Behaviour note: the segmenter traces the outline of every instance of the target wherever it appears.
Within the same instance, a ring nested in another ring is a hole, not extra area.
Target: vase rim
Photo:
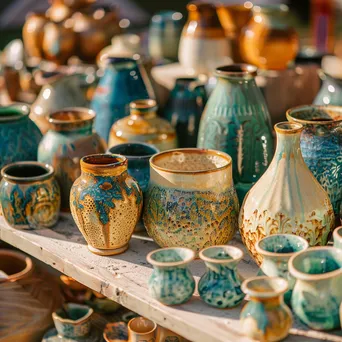
[[[189,263],[195,259],[195,252],[192,250],[188,248],[184,247],[166,247],[168,248],[163,248],[157,249],[149,253],[146,258],[148,262],[149,263],[154,266],[161,267],[175,267]],[[158,261],[153,259],[154,255],[168,250],[172,250],[181,252],[185,252],[186,256],[179,261],[167,262]]]
[[[124,143],[112,146],[113,147],[109,148],[107,152],[111,154],[120,154],[124,156],[129,160],[131,160],[150,159],[154,154],[161,152],[154,145],[146,143],[136,142],[131,142],[127,143]],[[140,147],[144,148],[149,151],[148,153],[139,155],[127,154],[124,152],[125,148],[135,147]],[[114,150],[117,150],[115,149],[119,149],[119,152]],[[122,151],[120,151],[120,148],[122,148]],[[113,153],[112,150],[113,150],[115,151]]]
[[[48,122],[53,125],[57,125],[62,127],[69,126],[74,127],[83,126],[94,121],[96,114],[94,110],[83,107],[68,107],[70,108],[65,108],[61,110],[56,111],[48,115]]]
[[[288,283],[286,279],[279,277],[257,276],[255,277],[249,278],[242,282],[241,288],[243,292],[251,297],[260,298],[273,298],[279,296],[283,294],[287,291],[288,287]],[[265,290],[261,290],[262,286],[267,286],[270,288]],[[258,284],[257,289],[252,287]]]
[[[156,330],[157,326],[157,324],[153,321],[144,317],[140,317],[142,316],[138,317],[135,317],[130,320],[127,325],[127,328],[133,332],[143,336],[146,335],[150,334]],[[132,324],[133,324],[135,320],[142,320],[147,321],[151,323],[151,327],[150,330],[144,332],[140,331],[137,330],[139,329],[134,329],[132,328]]]
[[[79,304],[73,303],[68,303],[64,305],[68,308],[66,309],[77,308],[87,310],[87,313],[81,317],[75,320],[67,318],[64,318],[59,315],[60,310],[57,310],[51,314],[54,320],[57,320],[63,323],[68,323],[74,325],[78,325],[83,323],[88,320],[93,313],[94,311],[92,308],[86,305]]]
[[[116,168],[120,166],[127,166],[127,159],[125,156],[118,154],[91,154],[93,155],[88,155],[83,157],[81,160],[81,168],[89,171],[102,170],[107,170],[112,168]]]
[[[284,122],[280,122],[274,125],[274,128],[277,133],[284,135],[292,135],[300,133],[303,129],[303,124],[285,121]]]
[[[255,66],[251,64],[239,63],[241,64],[237,63],[236,64],[224,65],[216,68],[215,73],[217,76],[222,77],[227,77],[244,78],[245,76],[249,76],[254,78],[257,74],[257,72],[258,68]]]
[[[129,105],[130,109],[130,113],[133,114],[139,115],[141,113],[155,111],[158,109],[157,102],[153,99],[139,99],[132,101]]]
[[[333,237],[335,243],[335,239],[342,239],[342,226],[339,226],[335,228],[333,232]]]
[[[234,262],[234,263],[238,262],[242,259],[244,254],[243,251],[239,248],[234,246],[226,245],[215,245],[217,246],[213,246],[202,249],[199,253],[199,257],[201,260],[215,264],[225,264]],[[227,253],[231,258],[229,259],[223,259],[211,257],[205,254],[210,251],[214,251],[215,249],[219,251],[220,250]]]
[[[16,121],[25,117],[28,118],[29,116],[30,111],[30,107],[28,105],[21,103],[14,103],[14,104],[6,106],[0,107],[0,122],[3,123],[9,122]]]

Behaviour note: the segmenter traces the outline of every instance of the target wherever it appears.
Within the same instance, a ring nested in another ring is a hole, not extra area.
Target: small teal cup
[[[338,226],[333,232],[333,238],[334,244],[333,244],[335,248],[342,249],[342,226]]]

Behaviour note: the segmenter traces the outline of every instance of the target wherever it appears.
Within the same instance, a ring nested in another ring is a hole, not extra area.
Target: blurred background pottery
[[[290,258],[289,265],[289,270],[293,277],[296,278],[296,284],[293,291],[292,298],[292,308],[297,317],[312,329],[323,330],[340,329],[340,325],[339,308],[341,304],[342,298],[341,288],[342,284],[342,250],[331,247],[315,247],[299,253]]]
[[[162,327],[163,326],[158,325],[157,331],[156,333],[156,337],[155,341],[158,342],[187,342],[187,340],[181,336],[170,330]]]
[[[333,237],[334,247],[339,248],[337,249],[342,249],[342,226],[340,226],[335,229],[333,233]]]
[[[237,266],[243,256],[243,252],[239,248],[232,246],[214,246],[201,250],[199,254],[200,259],[205,262],[207,269],[206,273],[201,277],[197,287],[202,300],[203,300],[210,305],[219,308],[231,308],[240,304],[245,296],[241,289],[242,279],[237,270]]]
[[[195,252],[187,248],[173,247],[175,248],[166,248],[160,249],[150,252],[147,256],[147,260],[154,268],[153,272],[149,280],[149,292],[152,297],[165,305],[176,305],[185,303],[191,298],[195,288],[195,280],[188,268],[188,264],[195,258]]]
[[[126,323],[122,322],[116,322],[114,323],[108,323],[105,328],[103,335],[104,340],[107,342],[127,342],[128,340],[128,329]]]
[[[130,115],[115,122],[111,129],[109,139],[109,146],[114,146],[118,144],[129,142],[139,142],[148,143],[154,146],[161,151],[172,149],[177,147],[177,139],[175,131],[169,122],[157,116],[157,110],[158,108],[155,100],[150,99],[146,100],[137,100],[130,103]]]
[[[146,318],[142,317],[138,317],[131,319],[128,323],[128,342],[144,342],[146,341],[151,342],[155,341],[155,332],[157,327],[156,323]]]
[[[57,180],[61,187],[62,211],[69,211],[70,206],[69,202],[70,190],[75,180],[80,176],[81,172],[80,161],[82,157],[91,154],[104,153],[106,149],[106,145],[93,129],[93,124],[96,116],[94,111],[84,108],[67,108],[49,115],[49,119],[50,129],[40,142],[38,150],[38,161],[52,165],[55,170]]]
[[[197,252],[206,247],[225,244],[232,239],[237,229],[239,208],[238,201],[232,178],[232,160],[227,154],[212,150],[190,149],[191,148],[166,151],[153,156],[150,160],[150,184],[146,196],[144,211],[144,223],[148,233],[160,247],[187,247]]]
[[[239,222],[242,239],[245,245],[257,263],[261,263],[262,259],[255,248],[256,242],[267,236],[278,233],[299,235],[308,241],[310,246],[327,244],[335,223],[335,219],[331,203],[327,194],[308,168],[303,159],[300,147],[300,137],[304,127],[298,123],[281,122],[275,125],[277,137],[277,147],[272,162],[264,174],[248,193],[241,208]]]
[[[81,161],[81,175],[75,182],[71,190],[70,199],[70,204],[72,215],[79,229],[86,240],[90,251],[96,254],[103,255],[113,255],[122,253],[127,250],[129,241],[140,216],[142,207],[142,194],[137,182],[127,173],[127,166],[128,162],[125,156],[109,154],[98,154],[84,157]]]
[[[319,92],[315,98],[313,104],[318,105],[325,105],[342,106],[342,78],[336,78],[326,73],[319,69],[319,76],[322,81],[322,85]]]
[[[213,149],[225,152],[231,156],[233,161],[233,177],[240,203],[253,184],[259,179],[266,170],[271,161],[273,154],[273,140],[270,116],[263,96],[255,81],[257,68],[253,66],[244,64],[227,65],[216,69],[218,80],[217,84],[208,101],[201,118],[198,140],[198,147]]]

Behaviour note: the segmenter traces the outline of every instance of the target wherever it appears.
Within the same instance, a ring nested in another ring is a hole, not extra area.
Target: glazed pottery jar
[[[123,156],[111,154],[99,154],[97,155],[90,155],[81,159],[81,166],[82,174],[75,182],[71,190],[70,201],[71,213],[77,225],[87,242],[91,252],[101,255],[112,255],[119,254],[127,250],[129,241],[140,216],[142,205],[142,194],[137,182],[127,173],[127,159]]]
[[[287,280],[277,277],[254,277],[244,281],[242,285],[242,290],[249,296],[250,300],[244,307],[241,313],[240,318],[243,328],[243,333],[252,339],[264,342],[270,342],[283,340],[287,336],[292,325],[292,315],[290,310],[284,302],[283,295],[287,289]]]
[[[270,117],[265,101],[260,90],[256,85],[255,78],[257,70],[254,66],[243,64],[236,64],[217,68],[216,73],[218,77],[218,82],[209,99],[201,118],[198,140],[198,147],[214,149],[228,153],[233,159],[233,176],[240,202],[241,203],[245,195],[256,181],[260,178],[267,168],[271,161],[273,153],[273,140]]]
[[[326,245],[334,225],[334,215],[331,203],[327,194],[309,170],[303,159],[300,148],[300,138],[303,126],[297,123],[282,122],[275,125],[277,137],[277,148],[273,159],[268,169],[246,196],[240,212],[239,224],[242,240],[255,260],[260,264],[262,259],[255,249],[256,242],[267,236],[278,233],[299,235],[307,240],[310,246],[321,245]]]
[[[156,342],[188,342],[186,339],[172,331],[168,329],[162,327],[158,325],[157,331],[156,334]]]
[[[339,248],[337,249],[342,249],[342,226],[340,226],[335,229],[333,233],[334,247]]]
[[[201,297],[207,304],[219,308],[231,308],[240,304],[245,296],[241,289],[242,279],[238,273],[237,269],[237,265],[243,256],[243,252],[239,248],[232,246],[221,246],[209,247],[200,251],[199,255],[200,259],[204,261],[207,267],[207,271],[200,279],[198,286],[198,290]]]
[[[153,272],[149,280],[149,292],[152,297],[165,305],[173,305],[182,304],[188,301],[193,295],[195,288],[195,281],[191,273],[188,268],[188,264],[195,259],[195,252],[187,248],[173,247],[175,248],[163,248],[150,252],[147,256],[147,260],[154,268]]]
[[[339,210],[342,203],[342,111],[342,107],[328,106],[319,106],[308,105],[293,108],[287,111],[287,119],[292,122],[301,123],[304,127],[301,137],[300,145],[305,163],[328,194],[332,203],[336,217],[339,218]]]
[[[188,13],[188,20],[183,29],[181,37],[178,56],[181,65],[190,71],[196,74],[202,73],[207,74],[211,73],[217,66],[231,62],[231,49],[229,41],[226,39],[224,31],[221,25],[216,11],[216,7],[213,3],[192,2],[187,5]]]
[[[295,279],[290,274],[288,270],[288,261],[294,254],[307,249],[309,246],[308,242],[302,237],[291,234],[273,234],[257,241],[255,248],[257,253],[262,257],[261,272],[260,273],[269,277],[280,277],[286,279],[288,282],[288,289],[284,296],[286,304],[290,305],[291,301],[292,291],[295,284]]]
[[[339,310],[342,299],[342,294],[341,290],[342,282],[342,250],[332,247],[315,247],[299,253],[290,258],[289,265],[289,270],[293,277],[296,278],[296,284],[293,290],[292,299],[292,309],[302,322],[306,324],[312,329],[323,330],[340,329],[340,323]]]
[[[29,112],[30,110],[28,106],[23,104],[16,104],[10,106],[0,107],[0,166],[1,168],[7,164],[19,161],[37,160],[37,153],[39,141],[41,140],[42,135],[38,128],[29,118]]]
[[[103,337],[106,342],[127,342],[128,338],[128,330],[127,326],[125,322],[117,322],[113,323],[107,323],[103,334]]]
[[[79,162],[82,157],[90,154],[105,153],[105,144],[93,130],[93,124],[95,117],[94,111],[84,108],[65,108],[64,110],[53,113],[49,115],[49,119],[50,129],[40,142],[38,150],[38,161],[52,165],[55,170],[57,179],[61,187],[62,207],[62,211],[69,211],[69,202],[70,190],[74,181],[80,176],[81,170]]]
[[[325,105],[342,106],[342,79],[336,78],[320,70],[319,75],[322,81],[322,85],[320,90],[313,102],[313,104],[318,105]]]
[[[20,229],[29,229],[48,228],[54,226],[58,219],[60,207],[60,188],[54,176],[54,170],[50,165],[34,162],[17,162],[6,166],[1,170],[0,197],[0,201],[4,218],[10,226]]]
[[[200,84],[196,78],[178,78],[176,81],[175,86],[171,92],[169,99],[164,109],[164,116],[176,130],[178,143],[179,147],[183,148],[188,147],[196,147],[198,135],[199,125],[202,113],[207,100],[206,90],[203,84]]]
[[[238,224],[238,215],[239,205],[232,178],[232,164],[230,156],[224,153],[212,150],[192,149],[177,149],[159,153],[150,158],[150,184],[146,196],[144,211],[144,223],[148,233],[160,247],[188,247],[197,252],[208,246],[225,244],[234,237]]]
[[[158,108],[155,100],[149,99],[147,100],[137,100],[130,103],[130,116],[119,120],[112,126],[109,138],[109,146],[114,146],[118,144],[129,142],[142,142],[151,144],[161,151],[172,149],[177,147],[177,140],[175,131],[169,122],[157,116],[157,110]]]
[[[138,65],[136,60],[124,57],[109,57],[107,60],[107,65],[94,95],[91,106],[98,114],[95,124],[95,129],[104,140],[108,141],[109,133],[113,123],[129,114],[129,103],[134,100],[148,98],[149,96],[144,80],[140,71],[142,67]]]
[[[278,70],[286,69],[289,63],[295,59],[299,48],[299,43],[298,36],[294,28],[290,27],[288,23],[289,10],[286,5],[265,5],[261,7],[257,6],[253,6],[253,19],[248,24],[243,31],[240,38],[240,51],[244,60],[263,69]]]
[[[131,319],[128,323],[128,342],[155,342],[155,332],[157,327],[156,323],[146,318],[142,317],[138,317]]]

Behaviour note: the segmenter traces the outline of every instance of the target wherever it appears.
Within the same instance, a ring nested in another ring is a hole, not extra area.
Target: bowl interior
[[[312,121],[313,123],[318,122],[323,122],[338,121],[342,120],[342,107],[326,106],[303,106],[301,107],[295,108],[292,110],[290,110],[290,116],[294,119],[306,121]]]
[[[156,327],[156,323],[148,319],[146,319],[142,317],[136,317],[138,318],[133,318],[129,323],[129,328],[133,331],[140,334],[146,334],[152,332]]]
[[[25,269],[27,265],[24,259],[22,259],[15,257],[11,255],[1,255],[0,260],[0,270],[7,274],[7,275],[11,276],[21,272]]]
[[[63,310],[59,310],[56,312],[59,317],[63,319],[68,319],[74,321],[80,320],[81,319],[86,316],[89,312],[90,308],[85,306],[79,305],[66,305],[65,308],[66,308],[66,312]]]
[[[263,250],[267,252],[284,254],[293,253],[299,252],[305,249],[308,245],[303,240],[294,235],[272,235],[265,238],[259,242],[259,247]]]
[[[111,147],[109,150],[110,153],[119,154],[123,155],[127,157],[149,157],[157,153],[158,153],[158,151],[154,146],[150,146],[146,144],[136,143],[129,143],[125,144],[122,144]]]

